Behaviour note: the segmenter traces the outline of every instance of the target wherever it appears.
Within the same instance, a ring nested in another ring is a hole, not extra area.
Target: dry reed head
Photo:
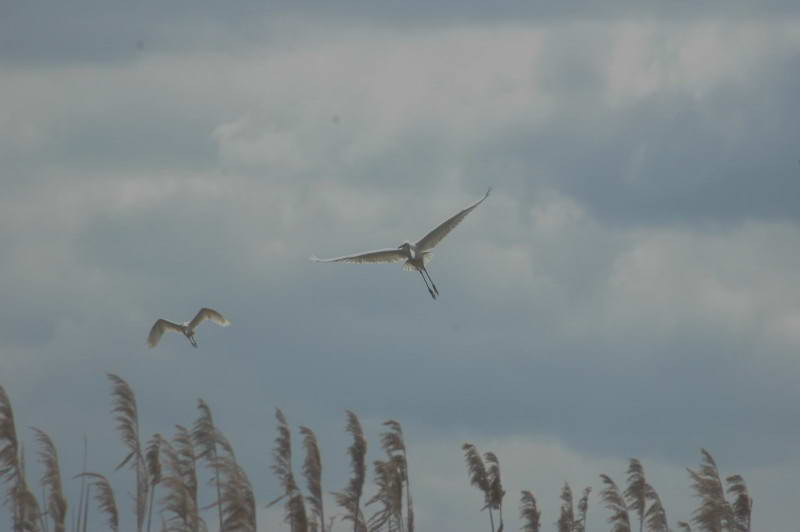
[[[487,506],[496,509],[501,509],[505,492],[502,485],[499,460],[493,452],[486,452],[484,455],[484,462],[489,465],[486,469],[488,488]]]
[[[693,513],[692,522],[697,525],[700,529],[712,531],[722,530],[723,526],[730,526],[734,519],[732,509],[725,499],[724,490],[717,466],[712,456],[705,449],[701,449],[702,460],[700,470],[687,469],[692,480],[692,488],[695,492],[695,496],[701,500],[700,505]]]
[[[86,472],[75,476],[77,477],[86,477],[91,480],[90,485],[95,488],[95,499],[101,512],[105,514],[107,518],[107,524],[112,532],[118,532],[119,524],[119,516],[112,487],[105,476],[95,473]]]
[[[662,503],[660,497],[654,488],[648,484],[646,487],[646,497],[650,504],[644,516],[646,526],[649,531],[656,532],[669,532],[669,528],[666,513]]]
[[[489,485],[487,471],[485,465],[481,456],[474,445],[470,443],[464,443],[462,446],[469,476],[471,485],[481,490],[484,494],[488,501]]]
[[[227,530],[239,532],[256,532],[257,527],[255,503],[255,498],[252,486],[245,472],[236,462],[234,450],[229,441],[219,432],[219,442],[225,451],[214,459],[213,464],[214,469],[218,472],[221,478],[221,494],[218,502],[222,516],[223,530]]]
[[[402,525],[403,474],[401,470],[402,464],[397,460],[391,458],[374,462],[374,482],[377,487],[377,493],[367,501],[365,507],[378,503],[382,506],[369,518],[368,525],[369,530],[381,530],[385,525],[391,530],[400,530]]]
[[[345,513],[342,519],[353,523],[356,531],[366,530],[367,526],[361,511],[360,506],[366,474],[366,463],[367,443],[358,417],[352,411],[346,410],[347,420],[346,430],[353,437],[353,442],[348,449],[351,464],[352,474],[347,486],[343,491],[333,493],[337,504],[345,509]]]
[[[145,461],[147,468],[151,486],[155,486],[161,481],[162,473],[162,468],[160,458],[160,449],[162,438],[160,434],[156,433],[149,441],[146,448],[145,457]]]
[[[200,415],[194,424],[192,432],[192,437],[198,452],[197,459],[212,459],[216,453],[216,448],[219,439],[210,408],[202,399],[198,399],[198,410],[200,410]]]
[[[573,532],[575,525],[574,509],[573,494],[571,488],[566,481],[561,492],[560,498],[562,502],[560,509],[560,517],[557,523],[558,529],[559,532]]]
[[[638,459],[632,458],[629,462],[627,482],[628,482],[627,488],[623,494],[628,503],[628,508],[638,514],[640,521],[643,521],[646,508],[646,499],[647,485],[642,464]]]
[[[520,519],[524,520],[522,528],[523,532],[539,532],[541,524],[541,513],[538,507],[536,499],[534,495],[531,491],[524,490],[521,492],[520,509]]]
[[[303,465],[303,473],[310,496],[308,498],[313,513],[324,532],[324,513],[321,478],[322,470],[321,456],[316,436],[312,429],[302,426],[298,429],[303,437],[303,444],[305,452],[305,459]],[[316,529],[316,523],[312,528]]]
[[[116,468],[117,470],[123,467],[140,454],[138,419],[138,409],[134,393],[126,381],[116,375],[110,373],[106,375],[112,383],[112,412],[115,416],[116,426],[124,444],[130,452],[126,457]],[[135,459],[131,467],[137,466]]]
[[[148,475],[140,442],[139,431],[138,409],[134,392],[125,380],[116,375],[108,373],[107,376],[112,383],[112,408],[111,412],[115,415],[116,427],[120,434],[121,438],[129,453],[125,458],[116,468],[118,470],[129,463],[131,468],[136,471],[136,486],[135,509],[137,520],[137,531],[141,531],[143,527],[147,508],[147,497],[150,486]]]
[[[753,504],[753,500],[749,495],[745,480],[739,475],[734,475],[727,477],[728,493],[734,496],[732,508],[733,514],[735,519],[742,530],[749,532],[751,524],[751,517]]]
[[[32,428],[35,434],[35,440],[39,445],[38,458],[43,467],[43,473],[40,482],[47,493],[47,510],[54,523],[55,532],[64,532],[67,507],[67,501],[63,493],[57,450],[50,437],[43,430]]]
[[[281,410],[276,408],[276,414],[278,435],[275,439],[275,444],[272,451],[273,461],[272,470],[278,478],[284,491],[282,495],[267,505],[272,506],[281,500],[286,499],[284,507],[285,511],[285,521],[291,524],[293,532],[307,532],[308,521],[303,497],[293,476],[291,458],[291,431],[284,415]]]
[[[199,512],[197,504],[196,479],[194,471],[193,451],[186,451],[182,449],[188,440],[191,447],[191,441],[185,428],[178,427],[176,435],[171,442],[159,437],[158,446],[163,457],[164,473],[161,479],[163,494],[161,501],[163,512],[167,512],[168,516],[165,520],[168,530],[182,530],[197,531],[201,526],[205,529],[205,524],[199,516]]]
[[[600,477],[605,487],[600,493],[601,500],[608,510],[612,511],[612,516],[607,521],[612,524],[612,532],[631,532],[630,520],[628,511],[628,507],[616,483],[607,475],[601,473]]]
[[[413,505],[411,494],[408,462],[406,445],[404,439],[402,428],[400,423],[394,420],[388,420],[382,424],[389,429],[381,434],[381,445],[389,457],[394,459],[398,459],[401,466],[402,479],[405,484],[406,496],[406,528],[408,532],[414,532],[415,524]]]
[[[588,501],[592,488],[590,487],[585,487],[581,497],[578,502],[577,507],[579,518],[576,519],[575,528],[575,532],[584,532],[586,529],[586,519],[588,511]]]
[[[16,492],[15,487],[19,482],[20,473],[19,460],[19,444],[17,436],[13,412],[10,400],[3,387],[0,385],[0,475],[7,487],[7,495],[6,502],[10,504],[13,513],[14,504],[16,503],[14,496]]]

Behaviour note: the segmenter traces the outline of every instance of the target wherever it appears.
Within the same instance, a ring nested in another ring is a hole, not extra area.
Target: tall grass
[[[142,532],[144,525],[150,484],[140,438],[138,411],[135,395],[128,383],[118,376],[113,374],[106,374],[112,384],[112,412],[115,416],[119,433],[124,445],[128,449],[128,454],[116,468],[118,470],[127,465],[135,471],[136,479],[135,512],[137,525],[136,532]]]
[[[151,529],[154,513],[160,531],[200,532],[208,529],[204,512],[213,511],[221,532],[257,532],[257,498],[247,474],[238,462],[232,444],[215,425],[208,404],[198,400],[200,414],[191,429],[176,424],[174,434],[169,440],[156,433],[141,447],[139,417],[134,392],[122,378],[108,374],[112,384],[112,411],[116,427],[127,453],[116,469],[128,466],[136,472],[134,516],[137,528]],[[343,511],[329,518],[325,512],[322,479],[322,452],[315,433],[306,426],[298,427],[305,453],[302,468],[306,491],[299,486],[293,473],[292,430],[282,411],[277,409],[272,469],[283,491],[272,503],[284,501],[284,516],[290,532],[331,532],[336,520],[352,525],[354,532],[414,532],[415,519],[406,442],[399,422],[386,421],[380,434],[381,458],[372,461],[372,486],[367,487],[367,441],[359,418],[348,410],[345,429],[353,441],[347,449],[352,474],[344,490],[332,494]],[[41,498],[37,498],[25,475],[25,454],[17,433],[11,401],[0,385],[0,478],[5,490],[4,504],[9,510],[12,532],[66,532],[70,510],[65,497],[57,449],[49,435],[41,429],[32,428],[41,470]],[[750,532],[754,502],[741,475],[722,476],[711,454],[703,448],[699,468],[688,470],[691,489],[699,502],[690,519],[675,522],[675,530],[705,532]],[[610,532],[631,532],[633,516],[642,532],[671,532],[664,503],[647,478],[640,460],[629,459],[624,491],[606,474],[600,475],[599,499],[609,514]],[[470,484],[480,490],[483,496],[482,510],[488,510],[491,532],[503,532],[505,525],[503,511],[504,490],[499,457],[493,452],[480,453],[475,445],[466,442],[462,448]],[[120,517],[114,491],[107,477],[99,473],[86,471],[88,444],[85,439],[83,472],[75,476],[81,483],[81,496],[72,513],[72,532],[99,530],[90,524],[88,501],[94,498],[108,530],[115,532],[120,529]],[[569,484],[564,482],[555,529],[559,532],[586,532],[592,487],[586,487],[577,501]],[[543,515],[531,490],[521,492],[519,515],[523,532],[541,532]],[[212,504],[200,506],[201,490],[197,465],[204,462],[211,470]],[[373,510],[368,520],[362,506]]]
[[[333,493],[337,504],[343,508],[345,512],[343,519],[352,523],[354,532],[366,532],[368,528],[361,507],[361,503],[366,475],[366,465],[367,443],[359,420],[354,412],[346,410],[347,422],[345,430],[351,435],[353,441],[347,451],[350,458],[352,476],[344,490]]]

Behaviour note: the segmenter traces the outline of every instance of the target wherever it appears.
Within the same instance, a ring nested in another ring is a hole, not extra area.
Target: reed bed
[[[323,456],[314,430],[300,425],[303,489],[297,481],[293,469],[293,430],[282,410],[275,409],[277,435],[273,443],[271,468],[282,490],[269,503],[259,502],[246,472],[238,462],[232,444],[214,423],[211,409],[202,399],[198,401],[199,415],[190,427],[177,424],[171,439],[154,433],[143,446],[135,391],[120,376],[108,374],[111,385],[111,413],[126,453],[116,469],[129,467],[134,473],[132,521],[138,532],[156,530],[164,532],[206,532],[211,521],[221,532],[258,532],[257,508],[283,503],[284,520],[289,532],[333,532],[334,528],[356,532],[414,532],[416,526],[411,487],[407,445],[399,421],[386,420],[379,438],[382,457],[372,462],[372,486],[368,487],[367,442],[359,417],[352,411],[345,411],[345,430],[353,441],[346,451],[352,473],[344,489],[329,492],[339,509],[326,515]],[[39,482],[40,498],[28,483],[25,472],[25,454],[19,436],[11,402],[4,388],[0,385],[0,480],[6,493],[2,504],[7,508],[12,532],[82,532],[101,530],[119,531],[121,519],[116,495],[106,475],[86,470],[87,441],[84,441],[84,470],[71,481],[80,483],[80,497],[74,509],[67,504],[56,444],[43,429],[31,428],[42,473]],[[619,485],[607,474],[600,475],[599,501],[607,515],[607,530],[614,532],[693,532],[750,532],[753,500],[741,475],[722,476],[711,454],[703,448],[698,469],[686,469],[697,506],[690,516],[670,527],[667,512],[656,489],[650,483],[640,460],[629,459],[624,486]],[[474,444],[462,444],[468,483],[482,493],[481,511],[487,511],[490,532],[504,532],[503,504],[506,493],[502,481],[500,457],[490,451],[481,453]],[[585,487],[576,503],[572,488],[567,482],[561,487],[558,517],[548,528],[563,532],[587,532],[587,518],[591,504],[592,486]],[[535,532],[543,530],[543,513],[532,490],[521,490],[518,509],[520,531]],[[199,480],[199,468],[204,465],[211,477],[205,487]],[[213,502],[202,507],[199,502],[210,497]],[[92,515],[91,499],[97,504]]]

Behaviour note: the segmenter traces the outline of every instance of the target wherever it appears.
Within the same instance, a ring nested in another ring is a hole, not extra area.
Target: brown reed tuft
[[[697,472],[687,467],[692,483],[692,487],[696,497],[700,499],[700,505],[693,513],[692,521],[702,532],[720,532],[726,528],[730,528],[733,524],[734,519],[732,510],[725,498],[724,490],[717,466],[712,456],[705,449],[701,449],[702,460],[700,468]]]
[[[575,525],[573,494],[571,488],[566,481],[561,492],[560,498],[562,502],[560,509],[560,516],[557,522],[558,530],[560,532],[573,532]]]
[[[523,490],[521,492],[520,509],[520,517],[523,521],[522,532],[540,532],[541,520],[541,513],[538,508],[537,501],[534,495],[531,491]]]
[[[86,477],[90,479],[90,487],[95,487],[95,499],[101,512],[105,513],[107,518],[107,524],[112,532],[118,532],[119,526],[119,516],[113,490],[106,477],[98,473],[87,472],[77,475],[77,477]]]
[[[398,457],[401,461],[401,467],[402,479],[405,485],[406,526],[407,532],[414,532],[415,524],[413,502],[410,485],[410,479],[407,450],[403,434],[402,428],[400,423],[394,420],[388,420],[382,424],[389,429],[381,434],[381,445],[389,457]]]
[[[32,428],[35,434],[35,440],[39,445],[38,458],[43,467],[43,473],[40,481],[47,495],[47,511],[53,522],[55,532],[64,532],[66,525],[67,501],[63,493],[59,463],[57,450],[50,437],[43,430]]]
[[[197,460],[204,460],[208,466],[212,468],[214,473],[214,484],[216,492],[219,526],[221,532],[223,529],[222,507],[220,503],[221,497],[221,489],[220,472],[214,465],[217,455],[217,448],[220,438],[218,431],[214,423],[212,413],[210,408],[202,399],[198,399],[198,410],[200,410],[200,415],[194,423],[192,431],[192,437],[198,451]]]
[[[284,521],[290,524],[291,532],[308,532],[308,521],[303,497],[295,480],[292,469],[291,432],[287,421],[281,410],[277,408],[275,413],[278,424],[278,435],[275,439],[275,444],[272,451],[273,463],[271,468],[277,477],[284,491],[282,495],[270,502],[267,506],[271,506],[285,499],[284,512]]]
[[[651,485],[647,484],[646,489],[646,499],[651,502],[644,515],[648,532],[669,532],[668,522],[665,509],[657,492]]]
[[[600,477],[605,487],[600,493],[601,500],[609,511],[613,512],[610,518],[609,516],[608,522],[612,524],[612,532],[631,532],[631,528],[628,507],[616,483],[607,475],[601,473]]]
[[[342,519],[353,523],[353,532],[366,532],[367,526],[361,508],[361,502],[366,474],[366,463],[367,443],[358,416],[348,409],[346,413],[348,420],[345,431],[352,435],[353,442],[348,449],[351,464],[352,474],[347,486],[343,491],[333,493],[337,504],[345,509],[345,514]]]
[[[638,459],[632,458],[629,461],[627,483],[627,487],[623,494],[628,503],[629,510],[636,512],[639,518],[640,526],[640,532],[643,532],[644,520],[644,515],[646,510],[647,498],[646,500],[647,485],[642,464]]]
[[[252,486],[247,475],[237,462],[232,445],[221,432],[217,432],[217,441],[223,452],[218,454],[214,461],[214,468],[219,473],[221,497],[215,505],[219,506],[222,518],[221,532],[256,532],[257,528],[255,498]]]
[[[741,532],[750,532],[751,528],[751,517],[753,504],[753,500],[749,495],[747,487],[743,478],[738,474],[727,477],[726,481],[728,485],[728,493],[735,497],[732,506],[734,518],[738,527]]]
[[[145,463],[140,440],[138,410],[134,392],[125,380],[116,375],[110,373],[106,375],[112,383],[112,409],[120,436],[129,453],[125,458],[115,469],[118,470],[130,463],[130,467],[135,470],[136,480],[135,514],[137,519],[137,531],[141,532],[144,525],[148,500],[149,484],[147,469]]]
[[[303,465],[303,474],[306,480],[307,488],[310,494],[307,498],[314,516],[313,528],[318,528],[322,532],[326,532],[325,523],[323,499],[322,484],[321,478],[322,472],[322,461],[317,439],[315,433],[310,428],[300,425],[299,430],[303,438],[303,444],[305,451],[305,459]]]

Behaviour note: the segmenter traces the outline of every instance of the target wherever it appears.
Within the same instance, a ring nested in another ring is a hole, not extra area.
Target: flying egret
[[[418,271],[423,279],[428,290],[433,299],[437,298],[439,292],[426,268],[426,264],[430,261],[432,249],[460,223],[467,215],[487,198],[491,191],[491,186],[482,198],[470,206],[457,213],[436,227],[415,243],[406,241],[396,248],[383,249],[329,259],[321,259],[312,256],[311,260],[315,262],[371,263],[395,263],[405,261],[403,269],[407,271]]]
[[[226,319],[217,311],[209,308],[202,308],[191,321],[179,324],[163,319],[158,319],[152,327],[148,336],[147,343],[150,348],[154,348],[157,345],[165,331],[174,331],[184,334],[194,348],[199,347],[194,336],[196,327],[206,319],[225,327],[231,323]]]

